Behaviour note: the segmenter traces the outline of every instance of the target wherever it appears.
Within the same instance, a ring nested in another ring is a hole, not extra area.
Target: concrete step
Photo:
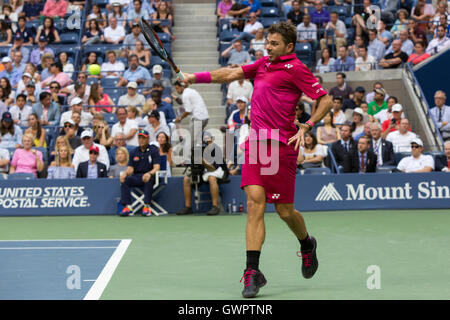
[[[217,20],[215,15],[211,15],[191,16],[193,15],[179,16],[175,15],[174,20],[174,24],[178,26],[179,26],[183,25],[187,27],[192,25],[193,26],[210,25],[210,26],[214,25],[215,27]]]
[[[190,64],[188,65],[180,65],[180,67],[183,71],[188,73],[199,72],[207,70],[215,70],[220,68],[220,65],[216,64],[200,64],[198,65]]]
[[[216,37],[203,39],[205,38],[197,37],[199,38],[189,39],[179,38],[175,40],[174,44],[173,42],[173,47],[176,48],[184,46],[197,46],[200,50],[206,47],[210,47],[215,48],[215,51],[217,51],[218,41]]]
[[[181,40],[194,40],[201,39],[203,40],[218,41],[216,32],[202,32],[198,31],[200,32],[174,32],[176,39],[175,41],[178,42]]]
[[[172,47],[173,52],[196,52],[198,53],[207,52],[211,54],[216,51],[218,55],[218,44],[215,42],[208,42],[201,46],[203,47],[199,47],[195,45],[185,44],[178,44],[177,45],[176,40]]]
[[[176,0],[174,7],[176,11],[180,10],[181,9],[201,8],[215,8],[216,6],[215,2],[199,3],[181,3],[177,1]]]
[[[173,55],[173,59],[180,65],[205,65],[203,64],[213,65],[217,64],[218,60],[218,57],[214,55],[209,56],[197,57],[186,57],[181,54],[177,56]]]
[[[176,4],[175,6],[176,10],[175,17],[179,17],[190,16],[190,17],[195,16],[200,16],[215,15],[215,8],[213,7],[208,7],[204,8],[200,7],[191,7],[179,8]]]
[[[171,29],[175,34],[179,32],[190,32],[194,33],[201,32],[212,32],[216,33],[217,32],[217,28],[215,24],[211,24],[200,26],[194,26],[182,23],[181,25],[173,25],[175,26]]]

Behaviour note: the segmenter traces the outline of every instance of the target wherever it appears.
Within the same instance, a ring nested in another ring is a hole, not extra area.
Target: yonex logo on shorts
[[[323,187],[315,199],[315,201],[327,201],[329,200],[342,201],[343,199],[334,186],[334,183],[331,182],[327,185],[323,186]]]
[[[273,194],[272,197],[272,199],[279,199],[280,195],[281,194]]]

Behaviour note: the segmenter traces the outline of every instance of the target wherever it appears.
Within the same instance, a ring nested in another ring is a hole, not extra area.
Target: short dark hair
[[[41,92],[39,96],[39,100],[41,101],[45,99],[50,96],[51,96],[50,92],[49,92],[43,91],[45,92]]]
[[[177,80],[172,84],[175,86],[183,86],[183,84],[178,80]]]
[[[27,98],[27,96],[23,94],[18,94],[16,98],[16,102],[19,98],[23,98],[25,101]]]
[[[285,44],[286,46],[290,43],[294,44],[293,45],[293,51],[295,50],[295,46],[297,39],[297,31],[296,27],[292,24],[287,22],[279,22],[281,23],[273,24],[268,28],[267,32],[270,34],[279,33],[282,37]]]
[[[365,135],[364,135],[358,139],[366,139],[367,142],[370,146],[371,142],[370,144],[371,138],[369,136]]]
[[[64,70],[63,69],[63,67],[61,63],[62,62],[57,61],[51,64],[52,67],[57,67],[59,70],[60,71]]]
[[[340,96],[334,96],[333,98],[333,102],[335,100],[339,100],[342,104],[343,98]]]
[[[342,72],[339,72],[335,75],[338,76],[338,75],[342,76],[343,79],[346,79],[346,74]]]

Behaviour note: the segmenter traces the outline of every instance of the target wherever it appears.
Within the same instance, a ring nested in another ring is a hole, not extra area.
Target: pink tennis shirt
[[[251,101],[251,110],[252,132],[257,134],[249,135],[251,140],[274,139],[286,144],[289,139],[297,133],[297,129],[294,123],[296,113],[295,110],[302,93],[315,100],[327,93],[307,67],[297,58],[295,53],[277,58],[275,61],[269,61],[269,57],[265,57],[258,60],[252,64],[242,66],[245,78],[250,79],[254,78],[254,89]],[[261,134],[266,131],[268,134]]]

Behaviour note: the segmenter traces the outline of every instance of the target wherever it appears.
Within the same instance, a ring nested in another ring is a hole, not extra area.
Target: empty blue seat
[[[397,167],[393,166],[384,166],[380,167],[377,167],[376,172],[377,173],[392,173],[392,171]]]
[[[411,155],[411,153],[409,152],[396,152],[395,154],[395,158],[397,165],[401,160],[403,158]]]
[[[107,121],[108,124],[114,124],[118,121],[116,115],[113,113],[106,113],[108,114],[103,114],[105,121]]]
[[[171,41],[170,35],[164,32],[159,32],[161,33],[157,33],[157,35],[163,44],[164,43],[170,43]]]
[[[331,172],[331,170],[329,168],[325,167],[321,168],[308,168],[304,170],[303,174],[317,174],[321,175],[330,174]]]
[[[106,6],[108,4],[108,0],[93,0],[92,3],[93,5]]]
[[[79,36],[77,33],[73,32],[65,32],[67,33],[63,33],[60,35],[61,43],[68,44],[75,44],[78,42]]]
[[[226,29],[228,30],[222,30],[219,35],[219,40],[222,41],[231,41],[241,34],[241,32],[237,30],[233,29],[232,30]]]
[[[91,85],[98,82],[98,79],[96,78],[91,78],[93,77],[87,79],[87,84],[90,85]]]
[[[36,179],[36,177],[31,173],[12,173],[8,175],[8,180],[23,180]]]
[[[264,18],[265,17],[277,17],[279,16],[278,9],[277,7],[262,7],[260,16]]]
[[[309,43],[296,43],[295,50],[297,57],[301,62],[308,66],[311,66],[313,62],[312,53],[313,55],[311,44]]]
[[[260,3],[262,7],[277,7],[278,5],[278,4],[277,0],[261,0]]]
[[[268,28],[269,27],[273,24],[279,23],[282,20],[278,17],[266,17],[261,19],[261,22],[264,28]]]
[[[100,82],[102,87],[114,87],[118,83],[120,79],[118,78],[102,78]]]

